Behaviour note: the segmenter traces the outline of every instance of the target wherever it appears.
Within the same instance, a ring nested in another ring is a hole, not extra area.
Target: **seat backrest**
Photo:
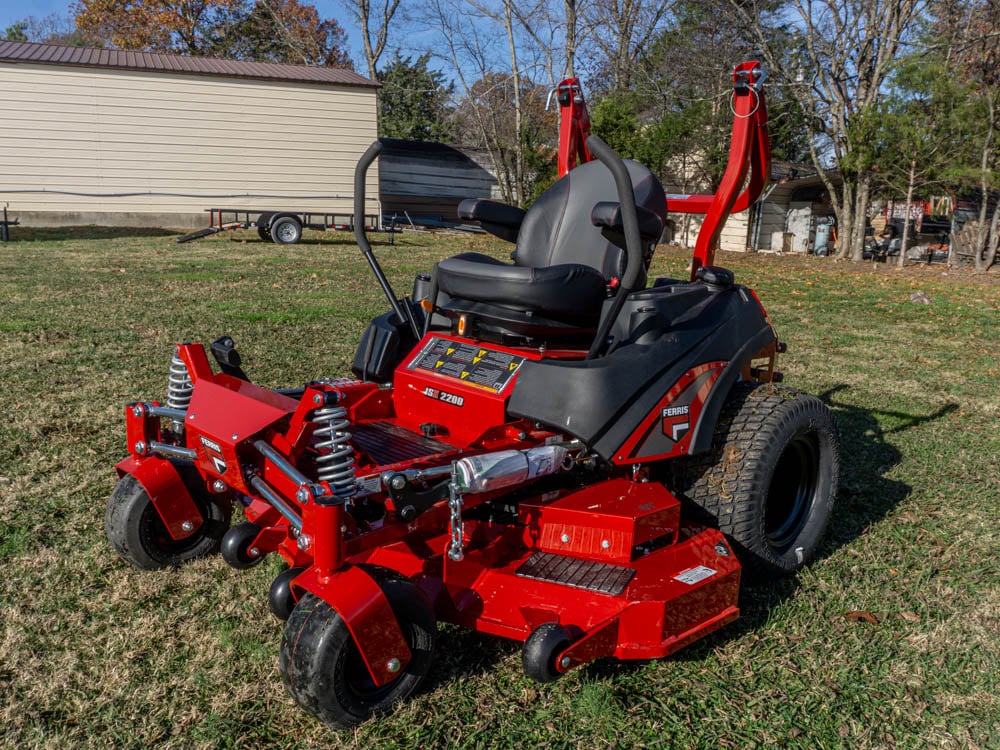
[[[517,238],[513,259],[518,266],[544,267],[572,263],[586,265],[596,269],[608,279],[623,276],[627,253],[604,237],[600,229],[591,223],[591,212],[597,202],[618,200],[614,179],[608,168],[596,160],[578,166],[555,183],[539,197],[526,213]],[[658,179],[645,166],[630,160],[625,160],[633,185],[637,205],[647,209],[666,221],[667,215],[665,193]],[[645,283],[644,268],[639,278],[641,287]]]

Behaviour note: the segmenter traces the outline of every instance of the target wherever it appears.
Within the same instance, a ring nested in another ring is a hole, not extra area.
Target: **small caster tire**
[[[133,475],[125,475],[119,481],[109,499],[105,515],[105,530],[107,538],[121,558],[140,570],[154,570],[178,566],[190,560],[208,555],[218,550],[220,541],[229,523],[230,507],[199,493],[192,493],[192,497],[203,519],[201,527],[192,535],[180,540],[173,540],[146,490]]]
[[[566,649],[572,642],[572,638],[564,626],[554,622],[549,622],[538,626],[529,636],[524,645],[522,655],[522,662],[523,668],[528,677],[539,683],[547,683],[555,681],[564,674],[557,669],[556,659],[559,653]]]
[[[280,620],[284,621],[288,620],[296,604],[291,589],[291,581],[306,569],[302,567],[293,567],[285,570],[276,577],[269,588],[268,601],[271,612]]]
[[[237,569],[246,569],[256,566],[265,558],[263,554],[252,554],[250,545],[256,538],[260,532],[260,527],[250,522],[243,522],[229,529],[222,538],[221,547],[221,554],[226,563]]]
[[[304,709],[330,727],[351,728],[375,715],[387,713],[398,702],[412,694],[422,683],[431,667],[437,626],[433,609],[416,586],[405,578],[390,571],[366,566],[366,570],[381,586],[411,651],[412,658],[395,679],[380,687],[374,684],[346,623],[328,603],[312,594],[305,594],[295,606],[285,626],[281,645],[279,665],[283,681],[290,695]]]

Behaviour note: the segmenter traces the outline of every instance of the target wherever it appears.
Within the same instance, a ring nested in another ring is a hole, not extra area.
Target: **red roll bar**
[[[735,66],[733,73],[733,88],[731,105],[734,116],[729,159],[718,189],[714,194],[667,195],[668,212],[706,214],[695,245],[691,272],[693,280],[699,267],[713,264],[722,229],[727,218],[733,213],[745,210],[759,198],[770,176],[771,155],[767,124],[767,107],[762,85],[766,75],[758,62],[748,61]],[[569,78],[560,83],[556,90],[561,116],[558,167],[560,177],[578,164],[592,159],[584,143],[590,130],[590,121],[578,78]]]

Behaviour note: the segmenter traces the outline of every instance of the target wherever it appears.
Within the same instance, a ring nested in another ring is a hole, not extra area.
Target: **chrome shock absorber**
[[[351,435],[347,430],[350,426],[346,409],[340,406],[332,405],[316,409],[311,418],[320,425],[313,433],[318,438],[316,446],[320,453],[316,460],[319,465],[317,472],[319,480],[328,482],[334,494],[347,500],[355,494],[354,449],[350,443]]]
[[[170,364],[167,392],[166,404],[168,408],[186,411],[191,400],[193,389],[193,385],[185,364],[175,351]],[[184,427],[183,421],[171,421],[171,426],[176,433],[181,434]]]

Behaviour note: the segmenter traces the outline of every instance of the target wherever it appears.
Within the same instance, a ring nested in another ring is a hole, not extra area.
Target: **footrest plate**
[[[600,562],[584,560],[545,552],[536,552],[517,569],[516,575],[611,595],[620,595],[625,589],[635,573],[634,569]]]

